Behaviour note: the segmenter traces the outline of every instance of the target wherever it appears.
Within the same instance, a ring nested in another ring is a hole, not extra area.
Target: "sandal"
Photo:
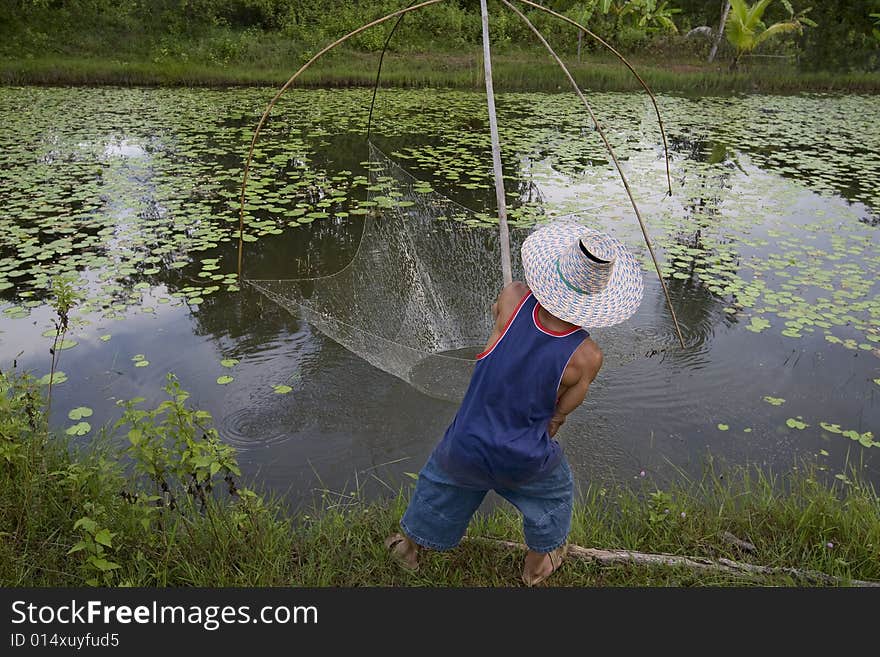
[[[407,538],[400,533],[395,533],[385,539],[384,544],[389,551],[391,558],[402,568],[410,572],[416,572],[419,568],[418,561],[414,565],[403,558],[396,548]]]
[[[547,574],[531,578],[530,579],[524,568],[522,575],[522,579],[525,584],[530,587],[542,583],[560,567],[567,553],[567,543],[546,554],[548,555],[551,565],[551,569]]]

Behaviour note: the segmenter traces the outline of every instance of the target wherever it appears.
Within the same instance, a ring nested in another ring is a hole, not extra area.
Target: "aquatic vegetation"
[[[91,408],[83,406],[75,408],[68,412],[69,419],[74,420],[78,420],[92,416],[93,412]]]
[[[880,224],[880,114],[874,97],[815,94],[696,99],[660,96],[673,156],[674,197],[664,198],[658,132],[642,96],[608,93],[590,97],[633,181],[675,302],[692,311],[695,340],[736,340],[745,349],[771,354],[776,365],[795,351],[832,362],[851,357],[856,376],[848,391],[863,400],[875,389],[880,342],[878,231]],[[44,314],[56,276],[70,275],[84,296],[71,313],[68,334],[56,348],[71,361],[85,350],[122,350],[118,359],[129,367],[155,369],[163,355],[142,344],[124,344],[128,326],[177,312],[198,320],[239,293],[234,253],[238,243],[237,202],[246,145],[266,99],[266,90],[72,89],[0,88],[0,178],[6,211],[0,218],[0,330],[40,319],[35,334],[56,335]],[[245,272],[284,278],[323,271],[356,244],[357,232],[339,231],[367,214],[403,203],[381,182],[371,191],[365,163],[366,90],[292,90],[282,99],[258,146],[245,208]],[[511,225],[520,229],[573,212],[611,230],[636,249],[650,274],[642,242],[599,140],[574,99],[562,94],[499,94],[498,104]],[[466,220],[477,228],[495,223],[483,95],[452,90],[381,90],[372,129],[378,143],[423,181],[415,191],[440,193],[476,212]],[[864,427],[853,416],[799,406],[798,394],[765,380],[752,399],[770,391],[786,397],[786,414],[802,413],[803,435],[824,435],[819,421],[834,418],[844,429],[833,435],[844,449],[843,431],[858,431],[860,446],[877,414],[869,414]],[[224,342],[212,358],[225,368],[246,367],[245,351]],[[288,381],[266,386],[268,396],[293,392]],[[68,374],[55,372],[53,386],[78,375],[72,364],[64,366]],[[764,436],[762,418],[748,418],[752,434]],[[305,251],[298,236],[307,234],[322,246]],[[227,385],[233,377],[204,375],[208,384]],[[785,431],[786,416],[763,419]],[[755,405],[773,411],[769,396]],[[727,408],[715,416],[738,418]],[[702,427],[721,426],[709,416]]]
[[[86,434],[91,431],[91,426],[89,422],[81,421],[74,425],[73,425],[66,429],[65,433],[72,436],[81,436]]]

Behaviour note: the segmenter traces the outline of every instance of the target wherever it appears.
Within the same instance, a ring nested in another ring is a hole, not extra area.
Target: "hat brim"
[[[522,263],[527,284],[538,301],[548,312],[563,320],[582,327],[599,327],[610,326],[625,321],[639,308],[643,294],[643,282],[640,264],[622,242],[605,234],[614,246],[615,261],[609,282],[601,292],[594,294],[584,294],[569,287],[559,274],[557,264],[559,257],[570,248],[576,239],[590,233],[599,234],[601,232],[570,221],[558,221],[541,227],[526,238],[521,249]]]

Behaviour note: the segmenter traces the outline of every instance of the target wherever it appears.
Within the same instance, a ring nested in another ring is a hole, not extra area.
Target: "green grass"
[[[709,468],[701,481],[682,481],[663,491],[589,488],[581,493],[574,517],[570,541],[580,546],[739,560],[769,566],[816,570],[844,578],[880,580],[880,523],[877,497],[870,488],[853,483],[827,487],[816,480],[810,469],[784,477],[772,477],[750,468],[734,468],[725,477]],[[446,553],[423,552],[419,572],[407,574],[388,561],[381,541],[394,527],[405,506],[406,494],[390,502],[368,504],[352,503],[345,510],[322,511],[300,529],[295,544],[297,582],[309,585],[519,586],[523,554],[475,540]],[[758,578],[723,574],[708,574],[679,568],[620,565],[606,567],[571,559],[551,580],[556,586],[628,586],[805,585],[806,581],[780,576]],[[468,535],[522,542],[520,523],[516,511],[501,509],[487,516],[477,516]],[[752,542],[758,550],[754,555],[744,554],[721,537],[725,531]]]
[[[325,491],[310,509],[291,513],[280,500],[239,489],[237,496],[227,493],[228,481],[217,481],[205,507],[180,486],[171,486],[168,494],[122,469],[121,447],[112,438],[94,440],[89,447],[76,449],[63,438],[47,434],[41,396],[30,380],[0,374],[0,586],[76,586],[99,577],[108,585],[163,586],[518,586],[523,554],[497,545],[467,540],[452,552],[423,552],[419,573],[405,573],[389,560],[382,542],[396,527],[410,493],[409,488],[388,499],[363,501],[358,493]],[[811,465],[774,476],[745,465],[724,470],[710,463],[699,480],[683,476],[660,490],[644,479],[635,487],[589,487],[579,493],[570,541],[581,546],[740,560],[767,566],[814,570],[845,579],[880,580],[880,502],[873,488],[857,480],[823,482],[820,469]],[[571,559],[550,581],[557,586],[685,586],[806,585],[787,576],[758,577],[700,573],[680,568],[622,565],[605,567]],[[500,507],[489,514],[475,517],[469,537],[522,541],[520,521],[513,508]],[[94,521],[92,547],[103,554],[94,562],[86,548],[70,552],[85,539],[86,528],[76,524],[84,516]],[[724,531],[755,544],[756,554],[744,554],[721,537]],[[167,505],[169,492],[177,496],[174,508]]]
[[[132,85],[191,86],[282,85],[305,60],[304,56],[290,56],[288,65],[278,56],[269,57],[264,61],[217,63],[173,60],[158,62],[135,58],[124,60],[101,57],[55,56],[27,59],[0,59],[0,83],[8,85]],[[785,93],[805,91],[877,93],[880,89],[880,73],[801,72],[787,64],[755,64],[750,68],[731,73],[725,64],[711,66],[682,59],[666,59],[661,67],[645,56],[633,58],[633,66],[656,92],[691,94],[719,94],[744,92]],[[479,90],[483,88],[482,60],[477,54],[391,54],[386,57],[382,75],[382,85],[402,87],[443,87]],[[541,52],[501,52],[493,58],[495,85],[499,91],[569,91],[569,85],[554,62],[544,59]],[[368,86],[374,85],[378,55],[346,51],[318,63],[304,74],[299,84],[303,86],[330,87]],[[573,74],[581,87],[596,91],[628,91],[642,89],[634,77],[622,64],[605,56],[590,56],[581,63],[570,63]]]

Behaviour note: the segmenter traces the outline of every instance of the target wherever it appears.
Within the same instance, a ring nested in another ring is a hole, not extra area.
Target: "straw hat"
[[[607,234],[570,221],[559,221],[540,227],[525,239],[521,251],[525,279],[537,300],[548,312],[561,319],[581,327],[599,327],[613,325],[624,321],[638,309],[643,295],[643,285],[640,265],[623,243]]]

